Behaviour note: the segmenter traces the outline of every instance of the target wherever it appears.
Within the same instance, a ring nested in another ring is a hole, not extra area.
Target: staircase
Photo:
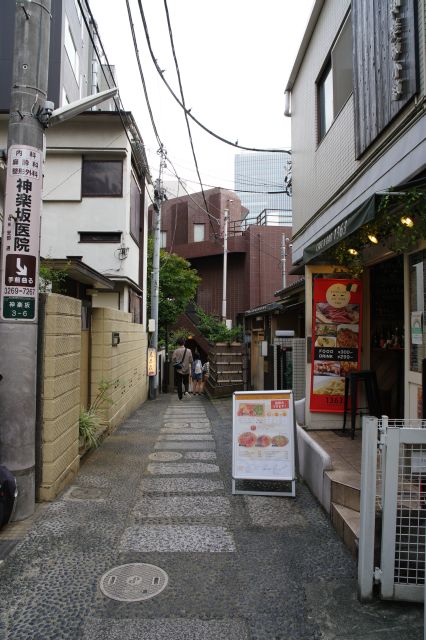
[[[341,470],[331,470],[324,472],[331,485],[331,502],[330,515],[332,523],[338,534],[342,539],[355,559],[358,552],[360,513],[360,474],[351,471]]]

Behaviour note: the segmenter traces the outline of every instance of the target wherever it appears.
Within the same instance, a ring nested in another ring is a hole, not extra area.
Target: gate
[[[361,600],[372,599],[373,581],[380,585],[380,596],[385,600],[424,601],[425,569],[426,480],[426,420],[391,420],[384,416],[380,419],[368,416],[363,418],[362,441],[361,499],[358,576],[359,594]]]
[[[294,397],[295,401],[304,398],[306,391],[305,387],[306,375],[306,344],[304,338],[276,338],[273,343],[274,357],[274,389],[284,389],[293,390]]]

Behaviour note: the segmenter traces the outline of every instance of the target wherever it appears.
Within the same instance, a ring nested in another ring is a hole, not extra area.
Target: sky
[[[186,106],[203,125],[223,138],[250,148],[291,148],[290,119],[284,116],[284,91],[313,6],[313,0],[167,0],[173,39]],[[125,109],[132,111],[143,139],[153,179],[158,178],[160,158],[157,152],[159,148],[148,111],[136,59],[125,0],[88,0],[110,65],[115,65],[120,96]],[[169,161],[163,176],[166,181],[175,179],[174,170],[190,192],[200,191],[184,113],[164,84],[151,59],[146,41],[137,0],[129,0],[146,87],[156,129]],[[204,188],[219,186],[230,189],[234,188],[234,157],[236,153],[246,153],[216,139],[190,120],[190,125],[195,154]],[[164,0],[141,0],[154,54],[168,82],[180,98],[180,92],[167,22]]]

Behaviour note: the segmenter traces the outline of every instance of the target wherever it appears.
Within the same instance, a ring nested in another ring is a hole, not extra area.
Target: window
[[[139,245],[140,237],[140,223],[141,201],[141,193],[138,185],[132,173],[131,177],[130,194],[130,233],[135,242]]]
[[[76,79],[77,85],[79,84],[79,58],[72,34],[67,16],[65,16],[65,27],[64,42],[66,51],[72,68]]]
[[[426,355],[426,336],[424,330],[425,295],[426,272],[426,251],[421,251],[410,256],[409,261],[410,304],[410,332],[405,341],[406,348],[409,348],[410,358],[410,371],[422,373],[422,362]]]
[[[201,242],[205,240],[205,224],[194,223],[194,242]]]
[[[99,232],[79,231],[80,243],[120,243],[122,234],[120,231],[110,232]]]
[[[82,197],[122,197],[123,169],[121,160],[115,161],[93,160],[84,160],[82,170]]]
[[[352,31],[351,16],[349,14],[334,44],[327,62],[317,82],[318,94],[319,128],[319,141],[325,136],[333,121],[340,111],[353,91],[352,82],[352,71],[353,67],[352,56]]]
[[[161,231],[160,234],[160,248],[165,249],[166,249],[167,245],[167,231]]]

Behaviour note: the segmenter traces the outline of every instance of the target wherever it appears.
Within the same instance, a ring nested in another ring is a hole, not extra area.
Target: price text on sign
[[[362,308],[362,294],[360,281],[343,279],[325,279],[319,278],[314,281],[313,323],[312,330],[312,355],[310,409],[313,412],[342,412],[344,405],[345,377],[352,371],[360,369],[360,351]]]

